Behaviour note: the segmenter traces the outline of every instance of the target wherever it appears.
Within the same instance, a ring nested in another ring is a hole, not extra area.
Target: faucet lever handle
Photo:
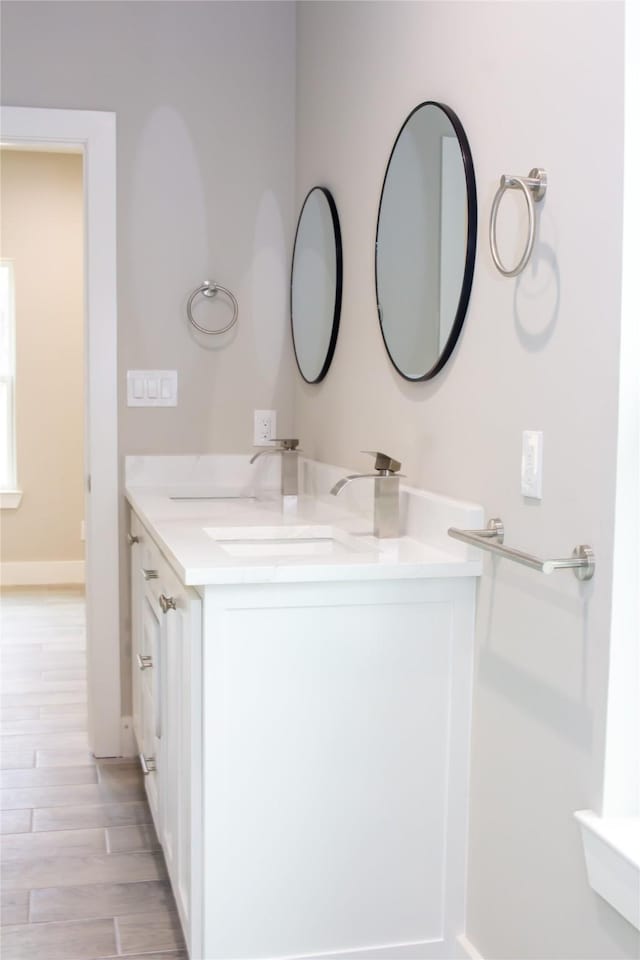
[[[298,438],[271,438],[276,442],[282,444],[282,449],[291,451],[296,450],[300,442]]]
[[[398,461],[383,453],[376,451],[360,451],[363,453],[369,454],[375,458],[375,469],[379,471],[387,471],[391,473],[397,473],[401,468],[401,462]]]

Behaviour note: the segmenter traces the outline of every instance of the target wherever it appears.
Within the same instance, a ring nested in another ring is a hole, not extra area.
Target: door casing
[[[121,711],[118,510],[117,308],[116,265],[116,116],[112,112],[14,107],[0,107],[0,135],[3,142],[29,147],[80,146],[84,156],[84,275],[85,355],[84,359],[85,409],[86,553],[87,655],[89,738],[91,751],[98,757],[120,756],[123,752]]]

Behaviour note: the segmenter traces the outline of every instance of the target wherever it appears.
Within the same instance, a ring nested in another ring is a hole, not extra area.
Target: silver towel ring
[[[238,317],[238,303],[236,298],[230,290],[213,281],[204,281],[191,295],[187,302],[187,315],[190,322],[198,331],[208,335],[219,335],[229,331],[237,321]],[[192,312],[192,305],[195,298],[200,294],[208,298],[214,298],[219,292],[228,297],[232,304],[233,308],[233,314],[231,320],[222,328],[213,330],[202,326],[195,319]]]
[[[540,202],[546,193],[547,183],[547,175],[545,170],[541,168],[533,168],[529,173],[529,177],[521,177],[510,175],[502,175],[500,182],[500,186],[493,200],[490,217],[490,247],[492,258],[499,272],[506,277],[513,277],[519,275],[524,269],[528,263],[534,246],[536,228],[535,215],[533,201]],[[497,215],[500,202],[506,190],[513,188],[522,190],[526,200],[529,223],[527,242],[524,252],[520,260],[514,268],[510,270],[505,267],[499,256],[496,239]]]

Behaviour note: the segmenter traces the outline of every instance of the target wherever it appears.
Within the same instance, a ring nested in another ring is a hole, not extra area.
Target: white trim
[[[640,308],[640,280],[637,269],[640,229],[636,214],[640,198],[637,171],[640,160],[640,5],[629,3],[625,5],[625,126],[622,291],[620,345],[619,407],[610,648],[606,733],[601,816],[589,810],[575,812],[580,826],[589,883],[594,890],[625,918],[640,930],[640,494],[640,386],[637,367],[640,356],[640,330],[637,319]]]
[[[116,756],[121,754],[121,707],[119,627],[118,466],[116,243],[116,133],[115,114],[94,111],[10,107],[1,107],[0,114],[2,138],[26,147],[37,144],[62,145],[79,144],[84,153],[86,346],[85,351],[85,470],[92,478],[91,495],[87,497],[87,640],[89,725],[91,750],[98,756]]]
[[[640,328],[637,321],[640,308],[640,281],[637,264],[640,247],[640,225],[637,217],[640,195],[637,172],[640,161],[640,6],[628,2],[625,6],[625,128],[622,301],[620,359],[619,411],[612,609],[606,741],[602,815],[606,817],[640,816],[640,455],[640,379],[637,374],[640,355]]]
[[[456,938],[455,952],[454,954],[455,960],[483,960],[482,956],[474,946],[463,933]]]
[[[378,960],[442,960],[448,952],[442,939],[379,945],[353,949],[307,954],[299,954],[282,957],[279,960],[369,960],[369,958],[378,958]]]
[[[591,811],[578,811],[575,816],[581,826],[585,858],[589,882],[592,888],[621,914],[633,926],[640,930],[640,818],[625,817],[616,819],[599,817]]]
[[[4,490],[0,491],[0,509],[17,509],[21,503],[22,497],[22,490]]]
[[[6,324],[7,328],[7,356],[4,367],[0,375],[0,383],[4,383],[6,391],[7,409],[6,438],[6,448],[3,452],[5,460],[5,468],[1,476],[0,481],[6,488],[13,489],[17,488],[16,438],[15,392],[16,370],[16,349],[15,283],[13,259],[2,257],[0,261],[0,267],[6,271],[7,279],[7,299],[3,301],[0,309],[7,308]]]
[[[46,585],[85,584],[85,561],[79,560],[77,561],[46,561],[4,562],[0,564],[0,583],[5,586]]]

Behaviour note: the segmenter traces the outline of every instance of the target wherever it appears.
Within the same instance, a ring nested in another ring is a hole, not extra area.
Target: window
[[[0,260],[0,490],[3,495],[2,506],[18,506],[17,502],[5,501],[5,494],[17,494],[17,487],[15,446],[15,319],[13,263],[9,260]]]

